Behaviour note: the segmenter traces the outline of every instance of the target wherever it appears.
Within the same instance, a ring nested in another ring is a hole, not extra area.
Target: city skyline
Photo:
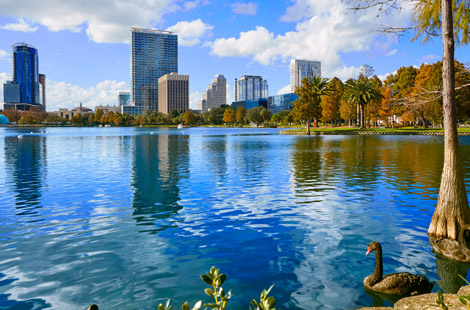
[[[314,0],[229,2],[213,1],[159,1],[131,4],[125,8],[113,1],[97,1],[94,7],[86,7],[82,4],[66,1],[57,4],[46,0],[39,6],[32,1],[5,1],[0,18],[0,88],[6,80],[11,80],[11,45],[20,42],[25,42],[38,48],[41,60],[41,71],[47,74],[47,109],[51,111],[61,107],[74,108],[80,101],[92,108],[97,105],[115,105],[118,91],[130,91],[129,68],[129,35],[131,27],[153,28],[175,32],[179,38],[179,68],[191,77],[190,94],[190,108],[196,108],[204,90],[215,74],[224,74],[229,82],[244,74],[261,75],[270,83],[270,95],[289,92],[289,63],[292,58],[317,60],[322,62],[322,76],[329,78],[337,76],[343,79],[357,77],[361,64],[373,65],[376,75],[383,77],[401,67],[439,61],[442,54],[439,38],[422,46],[419,41],[410,43],[413,33],[400,38],[379,36],[375,31],[382,22],[397,25],[406,25],[410,18],[410,9],[403,9],[400,16],[384,16],[376,21],[376,12],[370,11],[356,15],[349,13],[341,1]],[[456,59],[465,63],[470,61],[470,47],[456,47]],[[228,83],[227,102],[234,100],[233,83]],[[3,88],[0,94],[3,103]]]

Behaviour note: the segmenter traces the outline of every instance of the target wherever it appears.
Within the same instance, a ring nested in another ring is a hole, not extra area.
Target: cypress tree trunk
[[[462,169],[459,161],[458,146],[458,139],[456,117],[454,80],[454,46],[452,12],[452,0],[441,0],[442,20],[443,64],[443,103],[444,125],[444,162],[438,200],[428,231],[431,243],[434,249],[444,255],[460,260],[470,260],[470,257],[463,257],[458,249],[458,242],[452,242],[452,240],[456,240],[463,225],[470,223],[470,210],[468,205]]]

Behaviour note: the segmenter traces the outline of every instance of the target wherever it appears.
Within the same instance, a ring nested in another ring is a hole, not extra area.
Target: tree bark
[[[428,231],[428,235],[435,239],[444,239],[457,240],[461,227],[465,224],[470,223],[470,212],[467,199],[462,169],[459,161],[458,146],[458,139],[456,117],[454,80],[454,46],[452,12],[452,0],[441,0],[442,20],[443,63],[443,103],[444,125],[444,162],[438,200]],[[445,250],[434,248],[446,256]]]

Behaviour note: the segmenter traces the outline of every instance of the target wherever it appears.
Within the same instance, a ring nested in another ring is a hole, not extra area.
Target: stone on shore
[[[386,309],[409,310],[429,310],[442,309],[442,308],[430,305],[437,305],[436,301],[437,297],[437,293],[428,293],[430,294],[417,295],[419,296],[406,297],[396,302],[393,308],[389,307],[363,307],[358,310],[379,310]],[[469,310],[466,306],[462,304],[458,298],[458,296],[470,295],[470,286],[461,287],[457,294],[443,294],[445,303],[448,307],[449,310]]]

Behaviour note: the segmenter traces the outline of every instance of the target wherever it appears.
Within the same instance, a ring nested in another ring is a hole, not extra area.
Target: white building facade
[[[292,59],[290,65],[290,78],[291,92],[293,93],[302,83],[302,79],[307,76],[312,77],[314,76],[321,77],[321,62],[319,61]]]
[[[223,74],[219,74],[214,77],[212,83],[208,87],[203,93],[203,97],[201,102],[199,104],[198,109],[204,112],[220,106],[226,104],[226,79]]]
[[[235,79],[234,92],[235,90],[235,101],[253,100],[257,100],[261,98],[268,98],[268,84],[267,80],[265,80],[260,76],[243,75],[239,80]]]

